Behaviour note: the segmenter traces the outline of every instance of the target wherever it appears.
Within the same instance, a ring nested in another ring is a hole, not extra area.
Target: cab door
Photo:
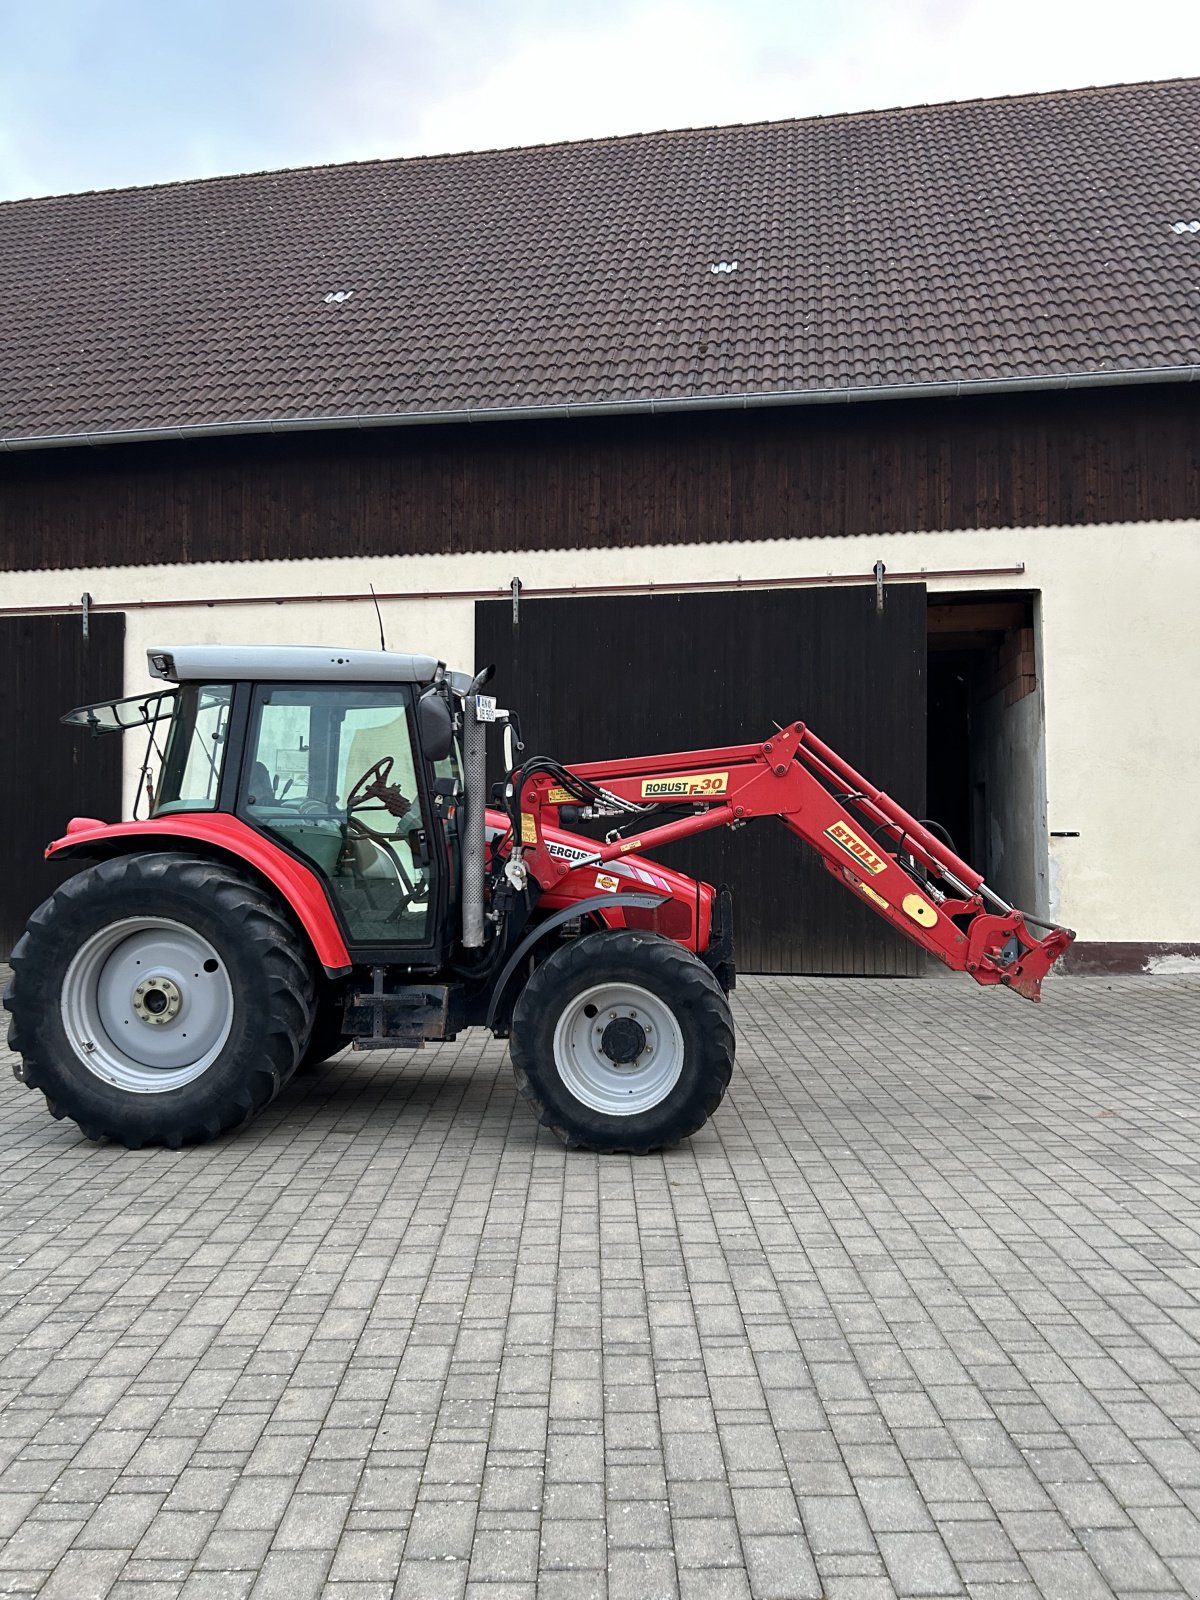
[[[433,771],[421,757],[415,733],[414,692],[411,685],[259,685],[254,692],[238,802],[238,815],[308,864],[323,882],[355,960],[436,967],[444,958],[448,876],[440,822],[436,816]]]

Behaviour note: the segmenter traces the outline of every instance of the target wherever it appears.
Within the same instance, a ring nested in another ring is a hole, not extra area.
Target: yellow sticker
[[[522,844],[536,844],[538,840],[538,834],[535,819],[532,814],[521,812],[521,838]]]
[[[639,837],[621,843],[619,851],[620,854],[626,854],[637,850],[642,847],[642,841]]]
[[[889,909],[889,902],[875,890],[865,883],[855,880],[856,887],[867,897],[878,906],[885,910]]]
[[[695,773],[642,780],[641,798],[659,800],[692,797],[718,796],[726,793],[728,786],[728,772]]]
[[[620,886],[620,877],[606,874],[598,874],[595,880],[595,886],[599,889],[609,892],[616,892]]]
[[[865,841],[846,824],[838,820],[825,830],[826,835],[839,845],[862,867],[874,875],[884,872],[888,864]]]
[[[579,804],[578,798],[562,787],[553,787],[547,793],[545,800],[547,804],[558,806],[572,803]]]
[[[902,908],[907,915],[919,924],[925,927],[931,927],[935,925],[938,919],[938,913],[918,895],[909,893],[902,902]]]

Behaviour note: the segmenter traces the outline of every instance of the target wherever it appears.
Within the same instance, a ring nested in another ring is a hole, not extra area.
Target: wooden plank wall
[[[122,695],[125,616],[119,613],[93,614],[85,641],[79,617],[0,617],[0,835],[0,960],[5,958],[19,937],[28,916],[77,865],[52,866],[43,858],[45,844],[64,833],[67,822],[76,814],[120,821],[122,739],[138,737],[133,733],[96,738],[61,725],[59,719],[68,709],[102,697]]]
[[[528,754],[549,754],[567,763],[756,741],[770,734],[774,724],[802,719],[866,776],[919,815],[925,800],[926,594],[921,583],[889,586],[881,617],[873,588],[589,598],[525,602],[515,634],[509,602],[483,602],[476,605],[476,660],[498,663],[494,689],[502,704],[518,709]],[[802,841],[770,819],[733,832],[723,830],[653,852],[654,857],[713,883],[728,882],[734,890],[738,964],[751,972],[914,976],[924,970],[924,955],[834,880]]]
[[[405,428],[0,455],[0,570],[344,555],[603,547],[999,526],[1035,526],[1200,517],[1200,385],[1039,394],[542,423]]]

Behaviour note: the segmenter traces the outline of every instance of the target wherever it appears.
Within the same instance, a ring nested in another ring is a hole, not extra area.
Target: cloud
[[[658,4],[630,10],[620,21],[600,11],[550,36],[530,40],[495,63],[483,79],[424,106],[413,146],[429,150],[484,145],[532,143],[727,120],[726,108],[760,103],[762,85],[749,60],[754,47],[739,25],[738,14],[725,6]]]
[[[1136,29],[1127,4],[1011,0],[1003,6],[975,0],[937,0],[905,5],[864,0],[833,10],[823,4],[744,0],[736,9],[724,3],[651,3],[627,9],[620,19],[600,13],[508,51],[482,80],[425,104],[408,151],[451,149],[823,114],[1200,72],[1200,8],[1181,9],[1173,0],[1148,0],[1138,8]]]
[[[587,8],[551,0],[183,0],[45,0],[36,8],[8,8],[0,67],[0,197],[151,182],[258,168],[489,147],[690,126],[820,114],[1200,72],[1200,8],[1166,0],[1145,0],[1136,8],[1105,0],[847,0],[838,8],[807,0],[618,0]]]

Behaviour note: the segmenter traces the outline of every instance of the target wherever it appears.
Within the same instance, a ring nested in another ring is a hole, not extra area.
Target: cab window
[[[158,785],[151,814],[157,816],[177,812],[215,809],[217,804],[218,790],[224,759],[232,690],[231,685],[185,685],[177,692]]]
[[[353,939],[366,942],[423,944],[430,939],[431,892],[426,818],[423,813],[411,729],[411,690],[401,684],[360,687],[279,685],[258,690],[244,772],[241,808],[246,818],[305,858],[330,884]]]

